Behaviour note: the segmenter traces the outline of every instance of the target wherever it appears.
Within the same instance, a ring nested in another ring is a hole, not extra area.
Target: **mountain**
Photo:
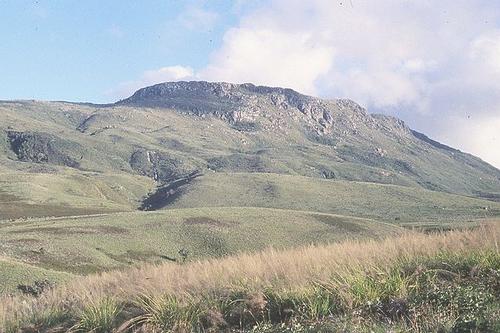
[[[201,196],[216,206],[230,206],[231,199],[217,189],[235,181],[242,191],[258,185],[260,193],[272,194],[288,203],[288,208],[293,208],[302,195],[297,189],[280,187],[285,175],[313,184],[322,192],[321,188],[333,188],[339,184],[367,189],[377,185],[377,192],[363,191],[375,197],[387,192],[387,188],[397,189],[387,200],[404,201],[409,189],[428,197],[439,191],[449,196],[450,207],[471,209],[464,216],[496,216],[500,210],[494,201],[500,199],[500,170],[475,157],[437,142],[411,129],[401,120],[385,115],[371,114],[354,102],[346,99],[326,100],[304,95],[289,89],[240,84],[201,82],[167,82],[138,90],[130,97],[113,104],[103,105],[61,102],[21,101],[0,101],[0,217],[79,215],[136,210],[152,210],[172,207],[182,201],[185,195],[195,195],[202,206]],[[345,213],[330,209],[338,198],[322,199],[327,213]],[[274,180],[262,180],[262,174],[279,177]],[[242,173],[248,177],[245,184],[240,183]],[[316,200],[312,194],[303,200]],[[443,211],[442,206],[428,209]],[[421,210],[424,218],[428,208]]]

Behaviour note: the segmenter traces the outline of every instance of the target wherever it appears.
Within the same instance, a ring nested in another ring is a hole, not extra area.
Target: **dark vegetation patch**
[[[110,234],[125,234],[129,233],[129,230],[125,228],[116,226],[105,225],[101,225],[101,226],[92,227],[92,229],[99,233]]]
[[[188,152],[191,151],[191,148],[178,140],[169,138],[159,138],[158,140],[160,144],[161,145],[167,148],[179,151],[184,151]]]
[[[125,141],[124,137],[118,135],[112,134],[108,135],[108,136],[113,143],[120,143],[124,141]]]
[[[183,177],[185,175],[194,172],[196,168],[189,162],[181,158],[172,156],[164,152],[153,150],[138,149],[130,156],[130,165],[133,170],[142,175],[152,178],[156,181],[163,183],[167,183]]]
[[[188,249],[198,256],[204,257],[208,256],[213,257],[222,257],[231,253],[231,252],[225,239],[221,234],[219,229],[210,228],[210,225],[201,224],[193,225],[183,224],[184,230],[181,237],[186,237],[185,243],[190,245],[190,249]],[[179,244],[183,244],[182,240]]]
[[[320,222],[332,227],[337,230],[340,230],[347,233],[359,233],[365,231],[366,229],[354,223],[345,221],[341,218],[333,216],[324,215],[316,214],[311,214],[311,217]]]
[[[130,232],[126,229],[121,227],[115,226],[104,226],[81,227],[37,227],[25,228],[17,230],[12,230],[8,232],[12,234],[37,233],[43,233],[57,235],[73,235],[96,234],[124,234]]]
[[[333,136],[322,135],[317,133],[314,131],[309,130],[304,133],[307,139],[312,142],[314,143],[318,143],[322,145],[325,145],[333,147],[337,145],[339,141],[338,139]]]
[[[492,201],[499,202],[500,202],[500,193],[492,193],[481,191],[477,191],[473,194],[478,197]]]
[[[336,179],[337,177],[334,171],[325,168],[321,168],[320,171],[319,170],[321,176],[326,179]]]
[[[150,194],[143,200],[138,210],[149,211],[157,210],[163,208],[172,203],[183,194],[183,187],[190,183],[193,180],[201,175],[199,172],[195,171],[168,184],[158,187],[154,193]]]
[[[94,135],[99,133],[106,129],[116,128],[116,125],[109,125],[123,121],[118,115],[118,117],[112,113],[106,112],[96,112],[82,120],[79,124],[76,129],[82,133],[86,133],[90,130],[94,129],[89,135]]]
[[[146,250],[141,251],[135,250],[128,250],[123,253],[117,254],[112,253],[101,248],[96,248],[96,250],[104,254],[113,260],[127,265],[132,264],[135,262],[143,262],[148,261],[155,258],[161,258],[163,257],[154,251]]]
[[[264,185],[263,190],[267,196],[272,197],[278,197],[278,195],[279,187],[273,183],[269,182],[268,183]]]
[[[261,155],[255,154],[235,153],[228,155],[215,157],[207,160],[207,164],[208,168],[217,171],[247,172],[266,172],[268,169]]]
[[[90,274],[104,271],[106,268],[99,265],[92,259],[78,252],[78,249],[72,249],[67,252],[61,252],[58,250],[50,249],[41,247],[37,249],[18,248],[19,257],[25,261],[42,268],[60,272],[66,272],[78,274]]]
[[[467,221],[472,224],[466,225],[456,225],[436,224],[432,224],[410,225],[406,225],[402,224],[401,226],[408,229],[420,232],[427,234],[435,234],[444,233],[452,231],[469,230],[477,229],[479,227],[477,223],[473,223],[472,221]]]
[[[237,121],[239,122],[234,122],[231,124],[231,128],[241,132],[257,132],[260,128],[259,124],[254,122],[242,121]]]
[[[32,164],[30,165],[26,165],[24,170],[28,173],[32,173],[49,174],[55,174],[59,172],[57,168],[52,165],[46,164]]]
[[[76,168],[80,165],[79,160],[83,159],[83,147],[78,143],[65,140],[50,134],[34,132],[24,132],[8,131],[7,134],[12,151],[16,154],[19,160],[27,162],[55,164]],[[69,151],[73,155],[78,152],[81,154],[78,159],[69,155]]]
[[[444,191],[444,188],[441,186],[431,182],[429,181],[421,180],[416,182],[423,187],[423,188],[434,191]]]
[[[41,294],[50,289],[54,286],[54,284],[48,280],[37,280],[39,281],[35,281],[32,285],[18,285],[17,288],[20,291],[25,295],[36,297],[39,297]]]

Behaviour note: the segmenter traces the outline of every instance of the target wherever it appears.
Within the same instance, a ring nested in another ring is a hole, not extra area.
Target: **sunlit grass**
[[[286,251],[267,250],[257,254],[244,254],[223,259],[198,261],[183,265],[175,264],[151,265],[86,277],[59,287],[37,299],[4,298],[0,303],[0,313],[5,327],[32,327],[35,323],[34,317],[50,307],[67,314],[54,321],[37,322],[40,327],[68,326],[73,323],[75,329],[103,332],[142,328],[144,332],[168,331],[183,332],[228,328],[239,328],[261,332],[281,332],[276,325],[297,325],[349,325],[359,331],[381,331],[390,328],[396,331],[424,332],[437,327],[444,328],[443,332],[472,329],[486,332],[499,323],[495,321],[500,310],[498,295],[494,292],[500,276],[500,258],[497,240],[500,225],[492,224],[473,230],[428,235],[413,233],[380,241],[349,241],[329,246],[312,246]]]

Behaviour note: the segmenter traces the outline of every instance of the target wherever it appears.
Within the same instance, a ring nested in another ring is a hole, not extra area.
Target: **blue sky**
[[[289,87],[307,94],[328,98],[343,97],[353,99],[371,111],[393,115],[404,120],[412,127],[442,142],[474,154],[500,168],[500,2],[495,0],[252,0],[178,0],[106,1],[40,0],[36,1],[0,0],[0,99],[29,99],[83,101],[99,103],[112,102],[129,95],[138,88],[160,82],[180,80],[198,80],[240,82]]]
[[[186,63],[196,69],[207,65],[209,54],[220,45],[224,31],[237,20],[238,9],[229,1],[215,1],[203,11],[216,13],[216,19],[205,26],[192,26],[182,16],[195,8],[196,4],[183,1],[46,1],[0,0],[0,99],[31,98],[38,99],[104,102],[110,99],[105,92],[122,82],[138,76],[143,72],[170,64]]]

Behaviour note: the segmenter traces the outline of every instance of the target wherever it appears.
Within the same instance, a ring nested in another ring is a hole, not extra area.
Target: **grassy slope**
[[[184,192],[169,208],[202,207],[236,207],[241,206],[270,207],[311,211],[363,217],[384,221],[400,223],[415,222],[423,223],[430,222],[462,222],[472,219],[500,216],[500,203],[421,189],[371,183],[325,180],[307,177],[257,173],[239,174],[210,173],[195,180],[186,188]]]
[[[299,245],[329,243],[352,238],[379,238],[399,233],[401,229],[395,226],[380,223],[370,220],[323,214],[286,210],[254,208],[197,208],[145,213],[122,213],[90,217],[49,219],[24,222],[5,223],[0,226],[0,253],[41,267],[78,273],[87,273],[100,270],[120,267],[143,261],[163,262],[172,259],[179,258],[178,251],[183,248],[188,249],[190,258],[215,257],[247,251],[257,251],[270,246],[278,248],[288,248]],[[43,247],[43,253],[38,252]]]
[[[167,208],[231,207],[248,206],[313,211],[352,216],[357,216],[398,223],[429,222],[439,223],[452,222],[461,222],[473,219],[500,216],[500,203],[416,188],[372,183],[331,180],[299,176],[256,173],[220,173],[208,172],[184,188],[181,196]],[[81,215],[135,210],[139,205],[140,201],[154,186],[152,180],[146,177],[124,174],[76,172],[68,168],[60,168],[57,174],[45,173],[0,173],[0,220],[28,216],[50,216]]]
[[[133,172],[129,163],[131,155],[139,148],[163,152],[190,168],[205,170],[209,167],[216,167],[225,172],[247,172],[262,171],[318,177],[322,177],[325,172],[339,179],[366,181],[413,186],[419,186],[468,195],[478,195],[478,190],[488,193],[498,193],[500,188],[499,171],[475,158],[443,149],[438,149],[412,136],[394,137],[390,129],[383,130],[359,124],[359,133],[340,139],[341,133],[333,133],[335,145],[328,141],[323,143],[312,140],[299,124],[300,114],[291,117],[284,114],[282,131],[264,130],[253,132],[238,131],[226,122],[210,117],[203,118],[185,115],[176,110],[121,107],[102,108],[98,106],[51,102],[28,102],[12,103],[0,102],[0,133],[4,130],[31,131],[47,133],[70,142],[71,150],[70,155],[78,158],[82,169],[110,173]],[[6,136],[0,135],[0,172],[4,163],[12,171],[22,167],[8,159],[16,160],[16,156],[8,147]],[[90,115],[94,116],[83,133],[76,128]],[[271,105],[263,104],[271,117],[282,112]],[[269,119],[262,117],[257,120],[263,126],[271,124]],[[380,156],[373,152],[381,148],[387,152]]]
[[[136,209],[141,198],[147,193],[147,189],[153,187],[153,182],[149,178],[125,174],[99,174],[88,172],[76,172],[68,168],[60,168],[57,173],[45,173],[9,172],[0,174],[0,220],[22,217],[82,215],[118,211],[128,211]]]
[[[303,136],[302,130],[294,125],[287,129],[287,135],[277,132],[246,133],[234,130],[228,123],[209,117],[205,119],[183,115],[175,111],[120,107],[106,109],[67,103],[23,102],[19,103],[0,103],[0,132],[9,129],[49,133],[75,143],[75,156],[83,156],[80,170],[51,165],[19,162],[10,148],[5,135],[0,136],[0,220],[26,216],[80,215],[134,210],[141,197],[154,187],[153,180],[135,174],[129,163],[131,154],[139,147],[162,151],[194,168],[204,168],[222,165],[221,171],[251,172],[257,170],[286,173],[291,175],[209,173],[195,181],[171,208],[194,207],[198,208],[155,213],[129,213],[74,219],[33,220],[23,224],[0,222],[0,253],[43,268],[69,269],[81,274],[145,261],[165,261],[158,256],[178,257],[179,248],[189,248],[192,257],[217,256],[242,251],[254,251],[273,244],[281,248],[313,242],[332,242],[351,237],[383,236],[398,229],[364,220],[329,217],[291,210],[312,211],[370,218],[381,221],[408,223],[456,223],[500,214],[498,203],[427,191],[417,188],[416,176],[395,170],[386,171],[387,159],[381,159],[369,167],[360,158],[371,155],[378,146],[397,147],[387,153],[395,158],[412,156],[411,165],[425,173],[428,178],[442,184],[452,181],[457,187],[449,189],[470,194],[478,187],[494,193],[499,182],[485,176],[489,171],[475,173],[476,166],[467,164],[460,166],[449,153],[433,150],[414,141],[397,143],[371,131],[369,136],[378,138],[376,148],[370,140],[365,151],[356,151],[358,136],[353,137],[336,151],[330,146],[310,141]],[[321,180],[323,171],[333,171],[338,178],[399,184],[413,187],[386,186],[372,183]],[[77,126],[94,112],[99,115],[84,134],[77,130]],[[199,209],[204,206],[248,206],[280,208],[285,210],[272,210],[249,208]],[[472,176],[465,179],[455,170],[465,167]],[[43,256],[35,253],[41,246],[47,251]],[[444,168],[433,170],[437,160]],[[115,126],[102,132],[97,131],[109,125]],[[195,223],[184,223],[191,218]],[[292,176],[297,174],[315,177]]]
[[[32,219],[28,221],[4,222],[0,225],[0,254],[38,267],[82,274],[126,266],[144,261],[161,262],[179,258],[178,251],[183,248],[188,249],[192,258],[214,257],[246,251],[256,251],[271,246],[287,248],[303,244],[336,242],[349,238],[382,237],[399,232],[398,227],[376,222],[381,221],[408,224],[449,224],[453,226],[469,225],[468,220],[498,214],[500,204],[464,197],[403,187],[377,184],[315,179],[306,177],[266,174],[234,174],[210,173],[195,180],[169,209],[156,212],[128,212],[98,216],[64,218]],[[68,175],[64,182],[53,181],[49,187],[51,175],[27,175],[16,189],[30,194],[33,199],[42,202],[52,194],[69,201],[74,198],[83,204],[96,202],[81,194],[94,195],[81,175]],[[104,189],[112,183],[112,179],[102,176]],[[24,207],[14,205],[6,199],[6,207]],[[72,183],[70,194],[62,189]],[[109,209],[109,202],[102,199],[105,208]],[[352,218],[344,215],[364,216],[364,218]],[[123,205],[120,209],[131,209]],[[45,253],[38,253],[41,247]],[[489,210],[482,209],[487,205]]]
[[[1,278],[0,289],[0,294],[8,293],[12,293],[16,291],[16,287],[20,284],[32,285],[34,281],[46,279],[53,282],[59,282],[68,281],[72,276],[71,274],[49,270],[19,262],[13,260],[8,258],[0,258],[0,274]]]
[[[168,330],[175,332],[192,332],[220,331],[228,326],[231,332],[274,332],[479,332],[498,332],[499,323],[500,298],[497,292],[500,257],[497,249],[499,225],[493,224],[471,231],[429,235],[410,234],[381,241],[349,242],[326,246],[305,247],[281,252],[269,250],[256,254],[246,254],[219,260],[202,261],[184,265],[169,264],[144,266],[132,269],[81,278],[38,299],[8,298],[0,299],[0,324],[14,332],[21,328],[44,331],[57,326],[61,330],[76,324],[84,331],[107,332],[125,323],[143,326],[140,332],[154,332]]]

